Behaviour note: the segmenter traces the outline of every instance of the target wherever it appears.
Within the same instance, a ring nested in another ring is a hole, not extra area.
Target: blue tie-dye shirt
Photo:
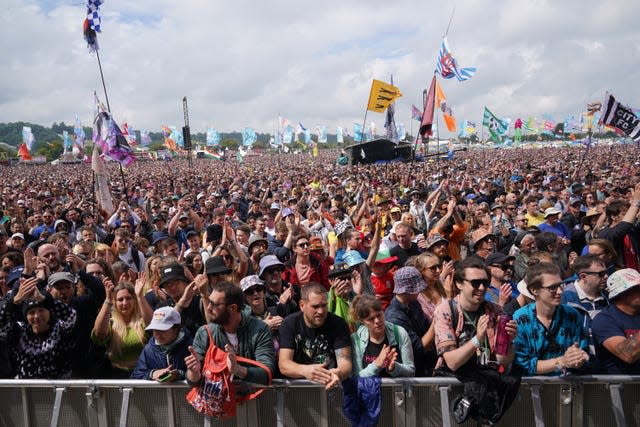
[[[518,328],[518,333],[513,343],[515,355],[514,363],[524,369],[524,375],[533,376],[537,374],[537,360],[547,360],[563,356],[566,350],[574,343],[578,343],[579,347],[588,352],[589,348],[588,335],[582,323],[582,317],[576,309],[562,304],[556,307],[549,330],[539,321],[536,315],[536,303],[531,303],[515,311],[514,315]],[[547,375],[560,375],[559,370]]]

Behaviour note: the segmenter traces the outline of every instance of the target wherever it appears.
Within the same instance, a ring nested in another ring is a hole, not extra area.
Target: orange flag
[[[444,93],[440,84],[436,80],[435,103],[436,107],[442,111],[444,120],[447,128],[450,132],[456,132],[456,122],[451,109],[447,103],[446,97]]]
[[[26,144],[23,143],[20,147],[18,152],[18,156],[22,157],[23,161],[32,160],[32,158],[26,145]]]

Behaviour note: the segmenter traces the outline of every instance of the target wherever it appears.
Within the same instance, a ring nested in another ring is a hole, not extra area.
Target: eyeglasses
[[[302,242],[304,243],[299,243],[298,242],[297,247],[302,248],[306,248],[310,246],[308,242]]]
[[[245,295],[250,296],[256,293],[263,292],[264,292],[264,289],[260,286],[256,286],[251,288],[250,288],[245,291],[244,292]]]
[[[583,271],[582,273],[590,275],[596,275],[601,279],[607,276],[608,275],[608,271],[607,270],[604,270],[600,271]]]
[[[443,267],[442,264],[437,264],[435,265],[426,267],[433,272],[435,272],[439,270],[442,270]]]
[[[548,290],[551,294],[556,294],[559,289],[562,290],[565,288],[566,284],[563,282],[559,282],[554,284],[546,286],[543,286],[540,288]]]
[[[490,280],[488,279],[477,279],[469,280],[465,279],[465,281],[469,283],[474,289],[478,289],[481,285],[485,287],[486,288],[488,288],[490,284]]]

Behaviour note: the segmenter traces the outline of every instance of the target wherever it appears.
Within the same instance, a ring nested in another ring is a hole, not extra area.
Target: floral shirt
[[[515,363],[524,369],[524,375],[532,376],[537,374],[537,362],[563,356],[568,347],[576,343],[585,351],[589,351],[589,344],[588,335],[582,323],[582,317],[577,310],[561,303],[555,310],[550,327],[547,329],[536,316],[536,303],[531,303],[519,309],[514,314],[514,319],[517,323],[518,333],[514,341]],[[549,375],[559,375],[558,371]]]

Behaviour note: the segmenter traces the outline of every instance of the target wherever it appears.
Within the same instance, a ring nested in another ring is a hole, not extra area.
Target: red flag
[[[423,137],[432,135],[432,127],[434,114],[435,98],[436,78],[435,74],[434,74],[427,96],[424,106],[421,123],[420,130],[420,135]]]
[[[23,143],[20,147],[18,152],[18,156],[22,157],[22,160],[25,161],[32,160],[32,158],[26,145],[26,144]]]

